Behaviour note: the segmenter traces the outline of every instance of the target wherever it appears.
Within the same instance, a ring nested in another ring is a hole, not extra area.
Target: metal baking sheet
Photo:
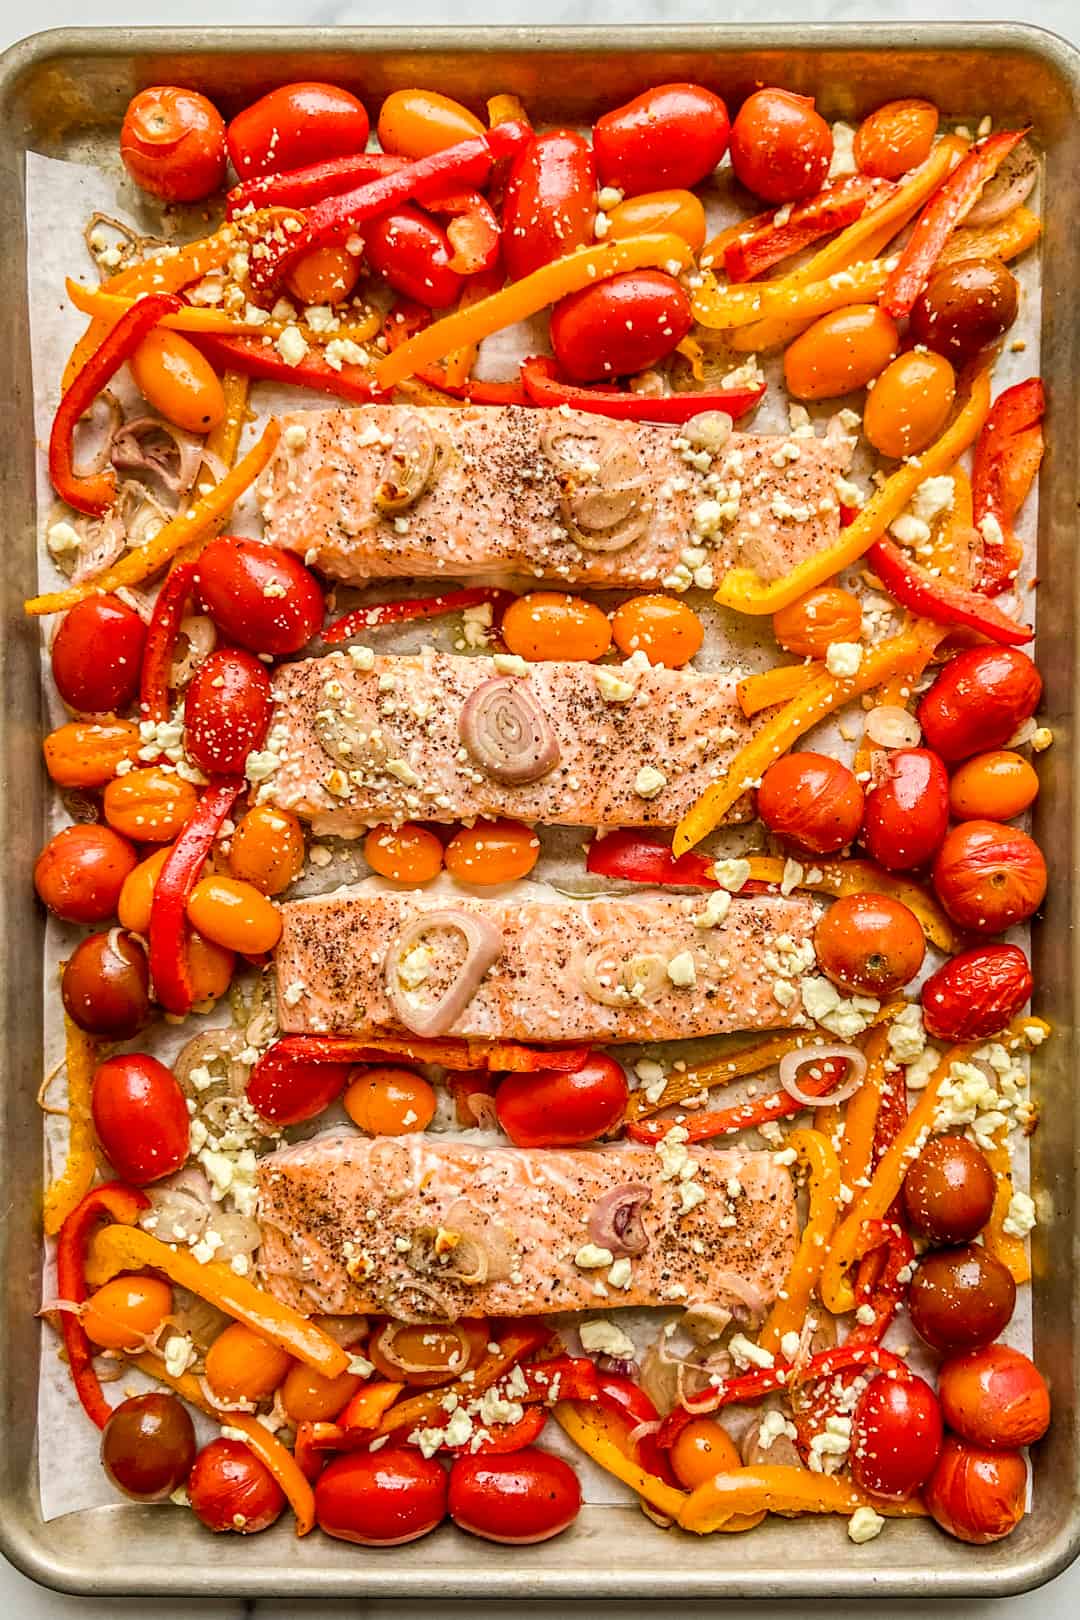
[[[1055,36],[1021,24],[852,26],[589,29],[249,29],[59,30],[24,41],[0,59],[0,252],[8,295],[0,306],[0,351],[10,356],[0,410],[0,529],[5,541],[3,699],[0,709],[0,837],[12,867],[0,899],[0,1062],[0,1179],[0,1399],[6,1442],[0,1456],[0,1547],[23,1572],[47,1585],[78,1593],[257,1597],[474,1596],[573,1598],[919,1597],[925,1599],[1025,1591],[1056,1575],[1080,1550],[1077,1420],[1080,1368],[1076,1250],[1077,1136],[1075,989],[1080,973],[1069,873],[1078,867],[1072,713],[1078,684],[1078,573],[1073,558],[1080,448],[1070,404],[1080,353],[1073,292],[1080,277],[1080,212],[1071,203],[1080,162],[1080,54]],[[298,1544],[285,1523],[256,1540],[209,1538],[190,1516],[120,1504],[41,1523],[35,1452],[41,1121],[34,1099],[41,1069],[42,927],[26,875],[43,835],[45,796],[38,761],[42,699],[36,636],[19,609],[35,558],[34,451],[26,291],[24,169],[27,150],[90,162],[114,153],[117,128],[130,95],[151,82],[185,83],[207,91],[227,115],[269,88],[297,77],[339,81],[375,104],[389,89],[420,81],[480,107],[490,93],[516,91],[542,122],[582,122],[655,82],[695,78],[734,102],[770,79],[815,96],[827,117],[854,120],[896,93],[928,95],[952,117],[1032,122],[1046,161],[1042,366],[1049,393],[1049,447],[1039,490],[1039,654],[1055,746],[1044,759],[1036,832],[1058,877],[1034,940],[1039,1010],[1058,1030],[1035,1069],[1045,1125],[1033,1139],[1033,1174],[1041,1216],[1033,1252],[1036,1356],[1052,1384],[1056,1422],[1034,1456],[1035,1510],[1005,1543],[970,1549],[922,1523],[891,1523],[887,1537],[859,1548],[848,1541],[843,1520],[769,1521],[751,1536],[696,1538],[653,1528],[635,1508],[589,1506],[570,1533],[538,1548],[500,1549],[445,1528],[409,1547],[378,1552],[314,1536]]]

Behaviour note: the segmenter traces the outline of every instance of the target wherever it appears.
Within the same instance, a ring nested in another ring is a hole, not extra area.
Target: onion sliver
[[[1035,185],[1038,173],[1038,158],[1027,141],[1021,141],[1006,157],[998,170],[986,184],[977,200],[964,215],[964,225],[982,228],[995,224],[1025,202]]]
[[[388,995],[398,1020],[414,1033],[423,1036],[440,1036],[449,1031],[475,993],[484,975],[503,952],[503,934],[488,918],[457,909],[446,909],[423,913],[407,925],[388,948],[385,960],[385,976]],[[466,956],[453,981],[438,1000],[425,1006],[418,1003],[402,981],[401,970],[407,955],[427,934],[439,930],[458,931],[466,941]]]
[[[865,729],[869,739],[883,748],[894,749],[917,747],[923,734],[917,717],[899,705],[879,705],[870,710],[866,716]]]
[[[508,784],[527,784],[541,779],[559,763],[560,750],[552,728],[528,686],[521,680],[509,677],[496,677],[478,686],[464,702],[459,721],[459,734],[468,754],[493,780]]]
[[[609,1190],[598,1200],[588,1218],[587,1229],[591,1240],[600,1247],[609,1249],[615,1257],[635,1256],[644,1253],[648,1246],[648,1235],[642,1222],[641,1213],[652,1197],[651,1187],[644,1183],[627,1183]]]
[[[846,1100],[860,1087],[867,1073],[867,1060],[861,1050],[851,1045],[836,1044],[807,1048],[787,1053],[780,1061],[779,1076],[782,1086],[793,1099],[808,1108],[830,1105]],[[849,1066],[849,1074],[837,1087],[825,1094],[808,1094],[799,1086],[797,1077],[800,1070],[809,1063],[818,1063],[833,1059],[845,1059]]]
[[[622,1009],[632,1001],[647,1004],[657,998],[667,984],[667,961],[657,953],[644,953],[627,958],[620,955],[618,945],[602,943],[585,952],[584,947],[577,947],[571,959],[571,974],[580,979],[581,986],[589,998],[605,1006]]]

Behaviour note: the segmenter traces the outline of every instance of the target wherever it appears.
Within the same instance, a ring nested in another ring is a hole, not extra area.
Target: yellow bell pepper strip
[[[29,599],[24,604],[24,611],[31,616],[41,616],[65,611],[88,596],[113,592],[122,587],[138,585],[158,572],[183,549],[209,536],[268,464],[280,439],[280,425],[275,417],[267,423],[260,439],[213,490],[167,524],[145,545],[128,552],[103,574],[82,584]]]
[[[523,104],[518,96],[511,93],[501,93],[487,99],[486,106],[489,125],[494,127],[502,123],[520,123],[528,125],[529,119]]]
[[[990,370],[987,366],[977,374],[964,401],[943,434],[920,455],[903,463],[880,487],[832,545],[806,558],[781,578],[764,582],[752,568],[738,567],[728,571],[714,597],[720,605],[754,617],[777,612],[858,560],[902,512],[921,483],[929,477],[946,473],[978,436],[990,406]]]
[[[331,331],[315,331],[302,320],[287,322],[272,319],[259,323],[232,316],[222,309],[202,306],[185,305],[160,321],[161,326],[182,332],[196,334],[279,336],[288,324],[297,326],[308,344],[318,345],[337,339],[363,343],[374,337],[382,325],[381,316],[372,310],[363,321],[353,324],[341,323]],[[137,303],[143,295],[132,296],[110,293],[100,289],[88,289],[70,278],[66,282],[68,297],[78,310],[111,325]]]
[[[888,1517],[926,1516],[927,1510],[918,1497],[896,1502],[868,1497],[843,1477],[821,1474],[793,1466],[770,1465],[721,1471],[691,1492],[676,1517],[681,1527],[698,1534],[710,1534],[723,1528],[733,1515],[766,1512],[788,1516],[810,1513],[840,1514],[849,1516],[865,1505]]]
[[[885,1075],[885,1062],[888,1051],[888,1025],[874,1027],[865,1046],[867,1070],[863,1083],[846,1104],[843,1137],[839,1152],[841,1177],[845,1185],[853,1187],[864,1183],[871,1175],[876,1124],[886,1083],[902,1084],[899,1074],[891,1079]]]
[[[824,665],[820,660],[801,664],[776,666],[766,671],[749,676],[738,682],[736,689],[736,697],[743,714],[748,719],[765,709],[789,702],[800,694],[824,673]]]
[[[433,362],[538,313],[570,293],[624,271],[647,266],[677,265],[683,271],[693,263],[693,255],[685,241],[672,233],[658,233],[582,247],[546,265],[466,309],[456,310],[411,336],[377,364],[374,377],[379,387],[388,390]]]
[[[98,1285],[121,1272],[155,1269],[244,1324],[307,1366],[329,1378],[336,1378],[348,1370],[349,1354],[315,1324],[221,1262],[199,1262],[189,1250],[176,1249],[135,1226],[105,1227],[93,1240],[87,1274]]]
[[[643,1089],[632,1093],[627,1103],[625,1121],[629,1123],[649,1117],[706,1089],[720,1088],[773,1067],[787,1054],[819,1042],[811,1032],[770,1037],[740,1049],[732,1055],[687,1071],[673,1071],[667,1081],[664,1090],[654,1101],[649,1101]]]
[[[837,1155],[826,1135],[816,1129],[802,1129],[789,1133],[784,1146],[794,1150],[808,1175],[809,1212],[796,1254],[782,1288],[757,1339],[761,1347],[775,1354],[786,1332],[801,1330],[822,1267],[840,1207],[841,1174]]]
[[[666,1516],[677,1519],[689,1500],[687,1493],[674,1487],[643,1469],[622,1450],[589,1418],[588,1409],[575,1402],[561,1401],[552,1408],[552,1415],[567,1435],[591,1460],[635,1491],[649,1505]]]
[[[930,891],[910,878],[889,872],[869,860],[852,859],[840,861],[807,862],[797,888],[841,898],[868,892],[887,894],[905,904],[918,918],[929,943],[946,954],[953,954],[959,947],[958,938],[950,921]],[[778,857],[750,855],[750,880],[779,885],[783,879],[785,862]]]
[[[205,442],[204,449],[206,454],[219,458],[227,469],[234,465],[244,424],[247,417],[247,408],[250,391],[250,380],[240,372],[226,371],[221,379],[226,408],[223,418],[211,431]]]
[[[43,1222],[46,1235],[55,1236],[70,1213],[76,1208],[91,1186],[95,1175],[94,1134],[91,1112],[91,1081],[97,1059],[97,1044],[65,1015],[65,1065],[67,1076],[69,1134],[64,1168],[44,1192]]]
[[[1008,1214],[1013,1194],[1011,1160],[1006,1133],[991,1139],[992,1147],[983,1149],[995,1178],[995,1196],[990,1216],[982,1234],[984,1248],[1007,1267],[1018,1286],[1031,1280],[1031,1267],[1024,1239],[1004,1231],[1004,1223]]]
[[[976,257],[1009,260],[1017,256],[1038,241],[1042,230],[1041,222],[1037,215],[1021,205],[995,224],[981,227],[961,227],[955,230],[945,245],[938,261],[939,267]]]

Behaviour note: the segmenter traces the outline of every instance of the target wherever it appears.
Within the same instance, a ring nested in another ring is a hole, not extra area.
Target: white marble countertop
[[[386,14],[362,0],[312,0],[300,13],[290,0],[186,0],[177,17],[154,14],[143,0],[99,0],[90,8],[81,0],[38,0],[27,12],[8,0],[0,4],[0,51],[27,32],[22,24],[30,15],[37,30],[63,26],[133,26],[174,21],[185,25],[293,23],[374,25],[393,20],[403,25],[469,24],[545,22],[551,24],[749,21],[762,22],[1016,20],[1026,14],[1015,0],[953,0],[798,0],[730,0],[721,8],[707,0],[549,0],[538,13],[537,0],[461,0],[451,9],[444,0],[396,0]],[[340,1602],[309,1604],[268,1602],[174,1602],[74,1598],[40,1589],[0,1558],[0,1612],[17,1620],[237,1620],[252,1613],[260,1620],[308,1620],[345,1614],[376,1620],[472,1620],[476,1603]],[[948,1603],[947,1620],[1065,1620],[1080,1612],[1080,1560],[1073,1568],[1036,1594],[993,1601]],[[722,1605],[722,1612],[732,1620],[791,1620],[820,1612],[824,1620],[867,1620],[865,1604],[804,1605]],[[1029,20],[1080,43],[1080,0],[1043,0]],[[483,1620],[563,1620],[569,1611],[559,1603],[516,1604],[497,1602],[483,1607]],[[926,1603],[874,1604],[871,1620],[926,1620]],[[602,1603],[580,1608],[592,1620],[635,1620],[646,1613],[644,1606]],[[695,1603],[680,1609],[680,1620],[704,1620],[721,1612],[721,1606]]]

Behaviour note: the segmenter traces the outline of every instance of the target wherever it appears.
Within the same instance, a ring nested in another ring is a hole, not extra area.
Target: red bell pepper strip
[[[784,1088],[776,1092],[727,1109],[687,1115],[679,1123],[687,1133],[685,1140],[693,1144],[721,1135],[758,1127],[764,1123],[798,1115],[809,1105],[794,1098]],[[800,1089],[810,1096],[826,1096],[839,1082],[848,1067],[845,1059],[814,1059],[811,1050],[806,1057],[822,1072],[799,1080]],[[629,1122],[625,1130],[631,1140],[652,1145],[662,1140],[673,1127],[674,1120],[651,1120]]]
[[[149,931],[149,961],[156,997],[168,1013],[186,1015],[195,1001],[187,961],[186,904],[221,828],[244,784],[236,779],[220,778],[210,783],[166,858],[154,888]]]
[[[375,383],[372,371],[362,365],[347,363],[336,369],[329,364],[322,349],[312,346],[298,364],[290,365],[281,356],[274,345],[259,337],[249,336],[228,337],[217,334],[188,334],[216,370],[238,372],[251,378],[295,385],[360,403],[380,402],[388,397]]]
[[[647,1393],[629,1377],[613,1373],[602,1373],[599,1377],[598,1405],[624,1421],[628,1427],[628,1434],[643,1425],[660,1424],[660,1415]],[[678,1484],[666,1452],[657,1445],[657,1431],[640,1435],[631,1443],[641,1468],[673,1485]]]
[[[393,1037],[364,1038],[345,1035],[296,1035],[283,1037],[266,1050],[260,1062],[271,1058],[280,1065],[291,1060],[304,1063],[380,1063],[388,1054],[441,1066],[457,1073],[482,1066],[489,1071],[502,1073],[550,1070],[574,1073],[588,1061],[592,1051],[588,1046],[564,1047],[530,1047],[514,1042],[469,1041],[455,1038]]]
[[[527,1387],[523,1392],[520,1387],[521,1379],[514,1379],[518,1390],[509,1397],[524,1403],[538,1401],[550,1403],[564,1399],[595,1400],[600,1397],[602,1381],[594,1363],[589,1358],[560,1355],[541,1362],[535,1362],[519,1369]]]
[[[895,188],[891,185],[860,174],[848,176],[829,183],[815,196],[788,209],[782,223],[777,223],[778,210],[769,210],[746,221],[735,238],[723,249],[726,274],[733,283],[749,280],[828,234],[846,227],[860,217],[873,197],[876,204]]]
[[[345,1430],[335,1422],[304,1420],[297,1424],[293,1453],[297,1465],[309,1483],[314,1484],[323,1470],[327,1459],[326,1453],[340,1450],[353,1449]]]
[[[167,721],[170,714],[169,679],[186,603],[191,594],[197,569],[193,562],[175,566],[163,583],[156,599],[145,643],[140,680],[140,719],[158,723]]]
[[[971,590],[934,575],[919,565],[891,539],[884,538],[872,544],[866,555],[869,565],[887,592],[902,606],[919,616],[939,625],[961,625],[978,631],[993,641],[1005,645],[1019,645],[1033,638],[1034,630],[1019,623],[979,591]]]
[[[561,380],[555,361],[549,357],[535,356],[521,362],[521,381],[528,401],[535,405],[552,408],[564,405],[574,409],[624,420],[679,425],[706,411],[722,411],[736,420],[754,407],[765,394],[765,384],[752,388],[688,392],[656,396],[604,387],[583,387]]]
[[[887,279],[880,300],[882,309],[895,320],[908,315],[927,283],[949,236],[966,214],[1006,157],[1027,133],[1027,129],[997,133],[974,145],[924,206],[896,266]]]
[[[448,267],[459,274],[468,276],[490,270],[498,262],[501,245],[501,228],[492,207],[481,193],[472,188],[427,199],[425,206],[430,213],[450,216],[451,221],[447,228],[447,236],[454,253]]]
[[[249,208],[285,207],[306,208],[330,196],[337,195],[373,180],[397,172],[410,161],[400,156],[378,152],[363,152],[327,160],[292,170],[267,174],[242,182],[231,190],[226,197],[226,216],[230,221]]]
[[[150,1207],[150,1201],[144,1193],[119,1182],[110,1182],[91,1189],[65,1219],[58,1235],[57,1260],[57,1282],[58,1298],[80,1306],[89,1296],[85,1270],[88,1243],[94,1229],[101,1220],[108,1219],[127,1225],[134,1225],[140,1213]],[[94,1352],[77,1312],[65,1309],[60,1312],[60,1325],[69,1367],[77,1394],[86,1413],[99,1429],[104,1429],[112,1410],[105,1399],[93,1363]]]
[[[89,476],[77,473],[74,466],[74,435],[78,423],[124,362],[165,315],[174,313],[182,307],[182,300],[173,293],[154,293],[139,298],[119,319],[81,369],[62,398],[52,424],[48,453],[49,476],[57,495],[75,509],[90,516],[100,516],[112,505],[116,495],[116,476],[111,466]]]
[[[1013,530],[1013,521],[1029,490],[1040,465],[1044,447],[1041,423],[1045,413],[1045,394],[1041,378],[1031,378],[1002,392],[992,406],[975,446],[972,480],[973,516],[983,540],[983,556],[977,589],[991,596],[1014,584],[1023,549]],[[982,526],[986,518],[996,519],[1002,539],[987,535]]]
[[[880,1238],[860,1262],[854,1286],[855,1298],[859,1306],[869,1305],[875,1314],[870,1322],[855,1321],[844,1343],[849,1346],[867,1346],[879,1344],[892,1321],[906,1290],[907,1282],[900,1279],[914,1261],[914,1248],[911,1240],[903,1230],[889,1223],[874,1222],[873,1227]]]
[[[691,886],[715,890],[719,885],[713,876],[713,860],[691,851],[676,858],[668,845],[653,841],[630,829],[621,829],[592,840],[587,853],[586,870],[593,874],[656,886]]]
[[[327,626],[322,633],[322,639],[329,644],[337,644],[375,628],[422,618],[436,617],[488,602],[492,603],[499,617],[514,598],[513,593],[494,587],[473,587],[425,597],[398,600],[358,608]]]
[[[452,1455],[493,1455],[514,1452],[531,1445],[539,1438],[548,1421],[548,1413],[543,1406],[532,1406],[525,1409],[516,1421],[482,1426],[468,1441],[456,1446],[444,1446],[439,1448]]]

